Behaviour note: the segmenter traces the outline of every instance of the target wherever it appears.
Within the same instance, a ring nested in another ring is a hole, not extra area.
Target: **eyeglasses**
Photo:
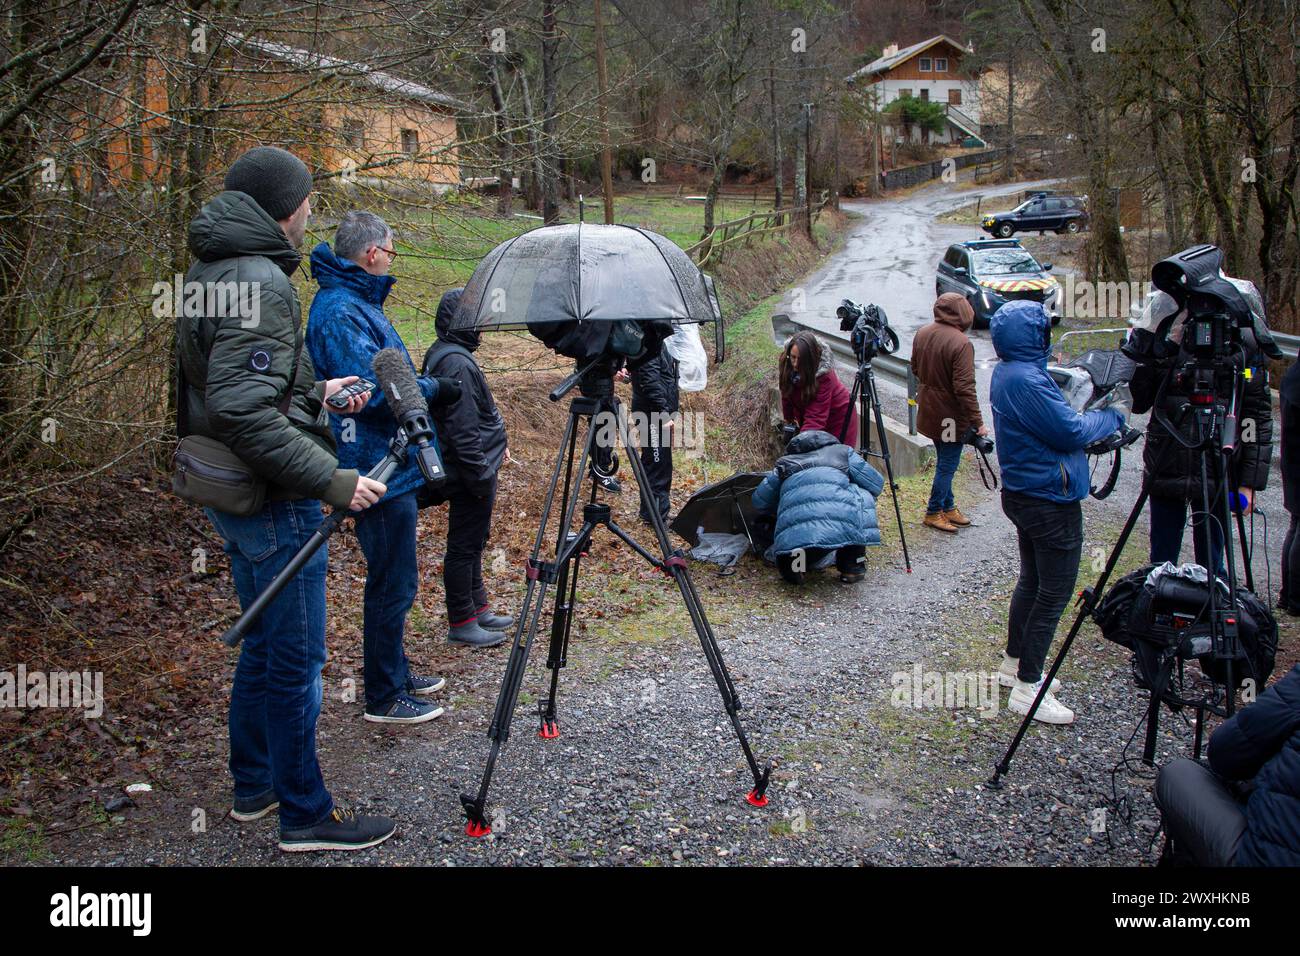
[[[376,246],[375,248],[387,254],[391,262],[397,258],[398,254],[395,249]]]

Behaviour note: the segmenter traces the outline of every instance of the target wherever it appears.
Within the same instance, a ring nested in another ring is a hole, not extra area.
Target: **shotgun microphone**
[[[409,359],[401,349],[389,348],[378,352],[373,359],[372,368],[394,417],[405,431],[423,477],[430,485],[445,482],[446,474],[434,440],[434,432],[429,418],[428,407]]]

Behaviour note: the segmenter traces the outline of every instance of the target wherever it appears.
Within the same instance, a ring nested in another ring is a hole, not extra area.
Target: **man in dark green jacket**
[[[259,146],[242,155],[227,172],[225,190],[205,206],[190,224],[189,247],[196,259],[187,274],[177,326],[180,385],[178,431],[220,440],[268,485],[268,502],[260,512],[248,517],[204,509],[223,540],[243,608],[265,588],[322,522],[321,500],[337,508],[365,509],[380,499],[386,487],[352,470],[339,469],[324,400],[356,377],[320,382],[303,347],[300,304],[290,279],[300,263],[312,181],[306,166],[288,151]],[[362,849],[386,840],[396,829],[391,819],[360,815],[337,805],[325,787],[315,750],[315,733],[322,697],[321,671],[325,660],[325,578],[328,548],[322,546],[256,621],[245,637],[234,677],[229,718],[235,820],[255,820],[279,808],[281,850]],[[339,413],[354,414],[369,399],[362,394]]]

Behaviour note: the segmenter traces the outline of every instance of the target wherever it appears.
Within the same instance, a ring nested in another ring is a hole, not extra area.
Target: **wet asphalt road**
[[[834,311],[843,298],[882,306],[901,341],[899,356],[909,357],[914,333],[932,320],[936,267],[950,243],[985,236],[976,226],[939,223],[936,217],[977,200],[1005,197],[1008,207],[1022,190],[1049,185],[1050,179],[964,190],[952,184],[935,183],[903,197],[843,202],[842,209],[855,219],[842,248],[827,260],[827,264],[790,291],[775,312],[787,314],[796,321],[828,336],[844,338]],[[977,385],[982,403],[986,409],[991,368],[997,361],[987,330],[971,330],[975,348]],[[905,420],[902,390],[883,377],[878,376],[884,410],[897,420]],[[841,380],[852,381],[852,369],[841,369]]]

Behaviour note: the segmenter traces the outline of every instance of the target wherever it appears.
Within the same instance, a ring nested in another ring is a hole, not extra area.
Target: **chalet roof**
[[[248,51],[256,51],[299,68],[336,76],[342,79],[370,85],[389,93],[452,110],[469,111],[470,107],[459,99],[403,77],[379,70],[362,61],[347,60],[309,51],[272,41],[245,36],[237,33],[230,33],[225,36],[232,44]]]
[[[957,40],[945,34],[940,34],[901,49],[889,56],[880,57],[846,77],[846,82],[851,84],[855,81],[888,72],[905,61],[931,47],[945,41],[958,50],[966,51],[967,47]]]

